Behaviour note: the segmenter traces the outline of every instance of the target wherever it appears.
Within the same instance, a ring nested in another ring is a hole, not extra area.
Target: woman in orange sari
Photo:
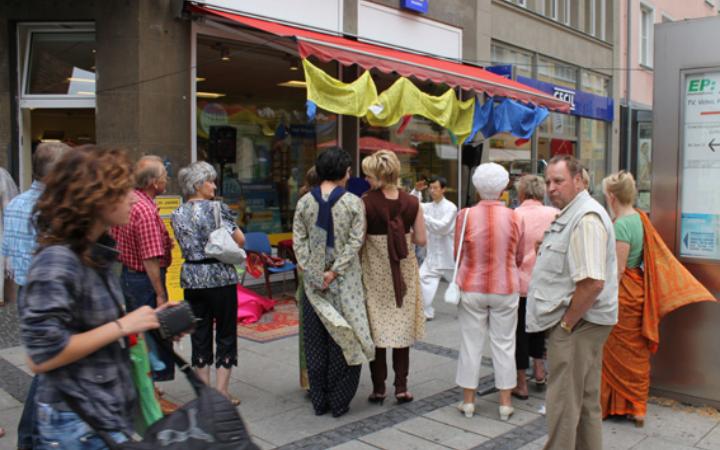
[[[646,214],[633,208],[636,194],[634,178],[630,173],[622,171],[603,179],[603,188],[607,204],[614,218],[619,282],[619,318],[604,347],[602,374],[601,399],[603,418],[610,416],[626,416],[641,428],[644,424],[650,381],[650,357],[657,350],[659,342],[659,323],[665,315],[683,306],[700,301],[715,301],[714,297],[679,263],[652,225]]]

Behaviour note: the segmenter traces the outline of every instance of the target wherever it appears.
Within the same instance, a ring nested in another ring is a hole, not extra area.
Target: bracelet
[[[118,319],[114,320],[113,319],[113,323],[115,323],[121,332],[121,334],[124,338],[125,334],[125,331]]]

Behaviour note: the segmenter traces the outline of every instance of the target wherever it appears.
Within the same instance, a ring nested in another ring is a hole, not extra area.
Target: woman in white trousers
[[[514,411],[511,404],[511,391],[516,385],[517,380],[515,360],[515,335],[519,297],[519,267],[523,259],[524,224],[521,217],[499,200],[501,194],[508,185],[509,175],[503,167],[493,162],[479,165],[471,178],[481,200],[473,207],[463,209],[456,220],[455,249],[459,249],[459,241],[463,239],[460,262],[456,280],[461,292],[458,314],[462,338],[460,348],[456,383],[464,389],[463,401],[457,407],[468,417],[472,417],[475,409],[475,393],[478,386],[484,340],[489,337],[495,377],[495,386],[500,392],[499,412],[501,420],[508,420]],[[467,214],[467,220],[464,236],[461,229]]]

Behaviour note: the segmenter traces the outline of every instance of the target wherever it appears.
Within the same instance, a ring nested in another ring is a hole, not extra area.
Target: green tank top
[[[643,244],[644,232],[642,222],[639,214],[635,213],[627,216],[622,217],[616,220],[614,224],[614,228],[617,241],[627,242],[630,246],[630,250],[626,267],[631,268],[639,267],[643,261]]]

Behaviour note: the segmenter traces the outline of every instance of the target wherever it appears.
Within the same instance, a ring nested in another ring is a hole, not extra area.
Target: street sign
[[[401,5],[404,9],[406,9],[421,13],[427,13],[429,5],[429,0],[402,0]]]

